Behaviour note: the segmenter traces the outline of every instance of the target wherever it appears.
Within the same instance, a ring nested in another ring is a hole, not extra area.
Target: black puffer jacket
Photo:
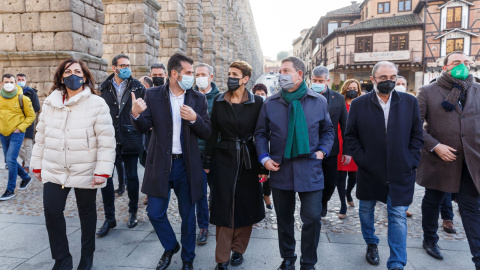
[[[139,154],[143,146],[142,141],[142,134],[135,129],[131,123],[130,119],[130,115],[132,107],[131,92],[135,93],[136,98],[144,98],[145,92],[144,86],[137,80],[130,76],[126,81],[127,85],[122,97],[120,105],[118,102],[116,91],[112,83],[112,80],[115,74],[111,74],[100,86],[101,97],[105,100],[110,109],[110,114],[112,118],[115,131],[115,136],[117,144],[117,154]]]

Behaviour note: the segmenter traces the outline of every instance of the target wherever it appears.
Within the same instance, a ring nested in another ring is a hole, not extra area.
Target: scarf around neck
[[[471,74],[464,80],[457,79],[453,77],[447,72],[443,72],[437,80],[438,84],[446,89],[451,91],[445,99],[441,104],[447,111],[453,111],[458,104],[458,102],[465,105],[466,95],[466,90],[472,85],[473,81],[473,75]]]
[[[310,154],[308,131],[305,115],[300,100],[306,93],[308,89],[304,80],[296,91],[292,92],[282,91],[282,96],[289,105],[289,114],[288,133],[285,150],[284,157],[287,159],[295,158],[302,155]]]
[[[10,99],[16,96],[17,92],[18,92],[18,88],[15,88],[15,91],[9,92],[7,92],[3,87],[0,92],[0,94],[3,98]]]

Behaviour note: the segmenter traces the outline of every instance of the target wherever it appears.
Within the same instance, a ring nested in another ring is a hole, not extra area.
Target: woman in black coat
[[[248,63],[241,61],[235,61],[230,65],[228,73],[228,91],[215,97],[211,114],[212,134],[206,145],[206,168],[212,167],[213,176],[211,189],[212,197],[210,223],[216,225],[216,255],[217,269],[228,269],[229,262],[233,265],[240,265],[243,261],[243,254],[247,247],[252,229],[252,225],[262,220],[265,216],[261,186],[259,182],[259,173],[265,174],[260,168],[253,140],[253,136],[263,100],[260,96],[256,96],[249,92],[245,87],[251,75],[252,69]],[[230,260],[230,251],[234,252]]]

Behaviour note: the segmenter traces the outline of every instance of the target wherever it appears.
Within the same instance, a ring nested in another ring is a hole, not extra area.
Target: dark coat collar
[[[400,102],[401,98],[399,94],[394,90],[391,93],[392,96],[390,106],[391,107],[395,105]],[[380,103],[379,103],[377,95],[375,91],[376,90],[372,90],[371,92],[366,95],[370,95],[372,97],[369,97],[371,100],[373,102],[380,107],[381,107]]]

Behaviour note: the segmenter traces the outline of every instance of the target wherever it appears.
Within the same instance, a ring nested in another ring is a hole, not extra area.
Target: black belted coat
[[[231,104],[225,100],[225,93],[220,94],[214,98],[211,117],[212,135],[207,142],[204,161],[208,168],[208,161],[211,161],[212,185],[211,184],[212,201],[210,211],[210,223],[219,226],[237,228],[252,225],[262,220],[265,216],[261,186],[258,177],[261,165],[258,160],[253,139],[255,129],[263,101],[261,97],[247,92],[248,99],[241,104]]]

